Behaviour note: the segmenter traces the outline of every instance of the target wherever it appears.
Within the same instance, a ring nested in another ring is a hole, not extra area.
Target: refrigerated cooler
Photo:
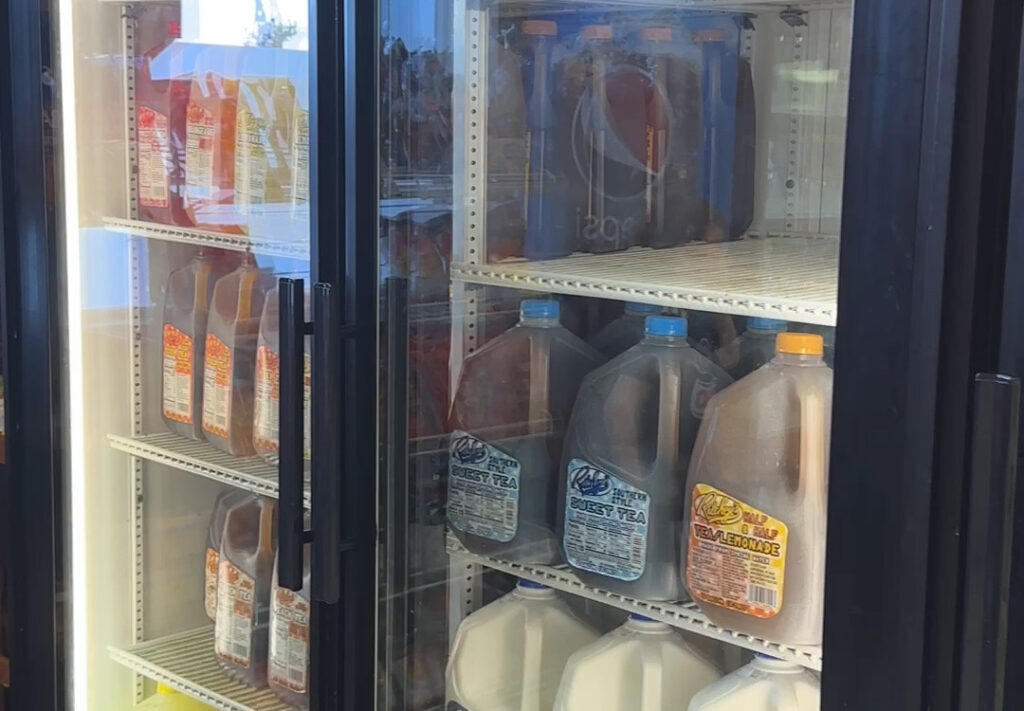
[[[1010,320],[1012,274],[997,268],[1016,243],[1001,146],[1013,141],[1013,122],[996,120],[1016,96],[1021,19],[1007,5],[865,0],[452,0],[448,2],[59,0],[10,8],[4,47],[7,107],[2,107],[4,360],[12,530],[29,534],[11,547],[12,610],[41,625],[12,631],[13,708],[452,711],[618,709],[997,709],[1002,700],[1006,646],[1013,508],[984,502],[1013,502],[1018,397],[1009,326],[994,328],[992,312]]]

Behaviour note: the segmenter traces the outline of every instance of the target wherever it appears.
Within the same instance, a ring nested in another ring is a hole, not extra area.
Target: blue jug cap
[[[661,314],[663,309],[659,305],[631,302],[627,302],[625,306],[625,312],[633,314]]]
[[[651,618],[646,616],[639,613],[634,613],[629,614],[629,619],[642,622],[656,622]]]
[[[763,331],[778,332],[787,330],[788,326],[787,322],[783,320],[769,318],[753,317],[748,320],[748,327],[752,329]]]
[[[774,661],[783,661],[778,657],[764,653],[760,652],[755,652],[755,657],[767,660]]]
[[[519,579],[517,583],[517,587],[525,588],[526,589],[543,590],[549,589],[549,587],[541,583],[525,579]]]
[[[520,309],[520,318],[545,319],[555,319],[559,318],[560,308],[559,302],[554,300],[527,299],[521,302]]]
[[[688,333],[687,322],[686,318],[666,316],[648,316],[646,320],[645,331],[648,335],[675,337],[686,337]]]

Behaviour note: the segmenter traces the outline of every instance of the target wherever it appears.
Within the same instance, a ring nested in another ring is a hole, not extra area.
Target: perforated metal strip
[[[308,233],[292,235],[293,239],[275,239],[254,235],[237,235],[183,228],[136,220],[108,217],[104,219],[104,225],[112,231],[135,236],[200,246],[207,246],[238,251],[250,251],[254,253],[308,260],[309,256]]]

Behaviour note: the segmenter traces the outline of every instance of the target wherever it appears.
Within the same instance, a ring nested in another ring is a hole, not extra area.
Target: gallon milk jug
[[[206,539],[204,585],[204,605],[206,614],[211,621],[216,621],[217,605],[217,590],[221,544],[228,512],[233,507],[244,502],[252,502],[256,500],[255,495],[235,489],[231,489],[221,493],[217,498],[211,516]]]
[[[203,439],[202,423],[203,382],[205,346],[209,306],[216,281],[225,273],[225,261],[200,249],[185,266],[172,272],[169,277],[165,295],[162,334],[163,369],[162,374],[162,412],[165,423],[172,432],[193,439]]]
[[[593,335],[588,341],[593,347],[609,358],[613,358],[638,343],[644,338],[646,317],[650,315],[658,315],[662,313],[662,307],[648,304],[626,302],[623,314]]]
[[[679,540],[685,496],[683,476],[708,398],[731,382],[730,376],[688,345],[686,319],[658,316],[647,318],[646,339],[588,376],[581,387],[566,439],[562,480],[561,530],[566,558],[584,582],[610,591],[642,599],[677,600],[683,596],[679,566]]]
[[[212,707],[179,692],[161,683],[157,683],[156,693],[135,706],[135,711],[210,711]]]
[[[462,543],[473,553],[498,556],[514,562],[548,564],[562,559],[555,533],[559,465],[566,424],[582,378],[605,358],[559,324],[559,303],[552,300],[526,300],[521,303],[519,324],[493,340],[465,360],[452,408],[447,512],[449,524]]]
[[[665,709],[685,709],[696,692],[719,679],[722,673],[714,664],[686,642],[681,633],[668,625],[633,613],[625,624],[574,654],[566,664],[553,711],[661,711]]]
[[[262,312],[265,294],[274,285],[270,273],[257,268],[251,256],[247,254],[241,266],[216,282],[207,326],[203,394],[203,428],[207,441],[228,453],[237,456],[250,456],[253,452],[253,406],[256,350],[260,316]]]
[[[826,519],[826,490],[833,372],[823,362],[821,336],[796,333],[778,334],[775,359],[710,400],[689,467],[685,557],[686,587],[712,622],[721,626],[785,644],[819,644],[822,638]]]
[[[752,372],[771,360],[775,354],[775,344],[778,333],[787,331],[787,323],[780,320],[754,317],[747,320],[747,328],[741,335],[719,349],[716,354],[716,361],[735,379],[741,378]]]
[[[275,558],[271,595],[268,677],[269,686],[280,699],[297,708],[305,709],[309,707],[308,673],[309,669],[309,631],[311,604],[310,599],[310,544],[305,544],[304,549],[303,585],[301,591],[294,591],[278,586],[277,575],[277,562]]]
[[[567,661],[574,652],[596,640],[599,635],[575,616],[551,588],[521,579],[514,591],[468,616],[460,626],[453,645],[446,672],[446,711],[549,711],[553,705],[561,676]]]
[[[252,497],[234,505],[228,511],[221,543],[217,592],[218,602],[215,629],[215,652],[222,669],[235,680],[260,688],[267,685],[268,635],[271,582],[276,546],[276,502],[269,499]]]
[[[280,346],[278,288],[274,286],[267,294],[260,323],[257,343],[254,400],[253,446],[258,454],[271,464],[277,464],[279,460]],[[304,400],[304,469],[309,470],[311,458],[311,359],[307,337],[304,358],[303,394]]]
[[[820,682],[812,672],[798,665],[758,653],[750,663],[705,688],[695,695],[689,705],[688,711],[820,711]]]

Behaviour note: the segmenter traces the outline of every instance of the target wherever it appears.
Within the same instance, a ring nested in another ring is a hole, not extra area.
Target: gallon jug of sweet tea
[[[253,408],[256,350],[259,324],[266,292],[274,285],[270,272],[258,268],[249,254],[240,267],[216,282],[211,303],[206,336],[203,394],[203,428],[206,439],[221,450],[236,456],[249,456],[253,454]]]
[[[820,682],[812,672],[798,665],[758,653],[751,662],[705,688],[695,695],[689,705],[688,711],[820,711]]]
[[[247,501],[251,502],[256,500],[256,496],[247,492],[234,489],[230,489],[221,493],[215,501],[207,533],[205,554],[204,591],[204,605],[207,616],[211,621],[215,621],[217,613],[217,593],[221,544],[228,512],[234,506]]]
[[[450,416],[451,433],[447,512],[449,524],[460,541],[473,553],[498,556],[511,561],[542,564],[558,562],[562,556],[555,532],[559,466],[565,429],[580,384],[585,374],[605,361],[603,356],[559,324],[559,302],[552,300],[526,300],[521,303],[519,323],[468,357],[463,365]]]
[[[694,449],[687,480],[688,501],[684,552],[687,589],[711,621],[723,627],[786,644],[821,644],[823,623],[827,480],[832,384],[832,372],[824,362],[822,337],[810,334],[778,333],[775,359],[710,400]]]
[[[206,336],[209,306],[215,283],[229,270],[231,262],[204,250],[199,250],[186,265],[170,273],[165,293],[162,335],[162,413],[165,423],[172,432],[191,439],[203,439],[202,412]]]
[[[259,688],[267,686],[268,638],[271,583],[276,544],[276,501],[252,496],[236,504],[227,511],[220,552],[217,591],[217,611],[215,627],[215,652],[221,667],[230,676],[238,681]]]
[[[296,708],[309,709],[309,631],[311,607],[310,588],[310,544],[304,544],[303,585],[299,592],[278,586],[277,571],[278,566],[275,558],[271,595],[269,642],[268,682],[270,687],[279,698]]]
[[[748,318],[746,330],[739,336],[720,348],[715,354],[716,360],[734,379],[739,379],[756,370],[773,358],[775,354],[775,344],[778,333],[786,331],[789,327],[785,321],[767,318]]]
[[[660,711],[664,709],[685,709],[696,692],[719,679],[722,673],[713,663],[684,640],[681,632],[664,623],[652,620],[639,614],[632,614],[625,624],[575,653],[566,664],[553,711]]]
[[[622,315],[594,334],[588,341],[593,347],[609,358],[613,358],[638,343],[644,338],[646,317],[650,315],[658,315],[662,313],[662,307],[655,305],[627,302]]]
[[[566,603],[549,587],[521,579],[515,590],[468,616],[458,628],[446,671],[446,711],[548,711],[552,708],[562,673],[571,654],[598,639],[598,634],[572,613]]]
[[[632,597],[655,600],[677,600],[683,596],[679,564],[679,541],[685,497],[683,477],[708,399],[731,382],[728,375],[687,343],[687,320],[678,317],[648,316],[644,340],[587,377],[581,386],[567,434],[561,481],[560,527],[567,561],[586,584]]]

